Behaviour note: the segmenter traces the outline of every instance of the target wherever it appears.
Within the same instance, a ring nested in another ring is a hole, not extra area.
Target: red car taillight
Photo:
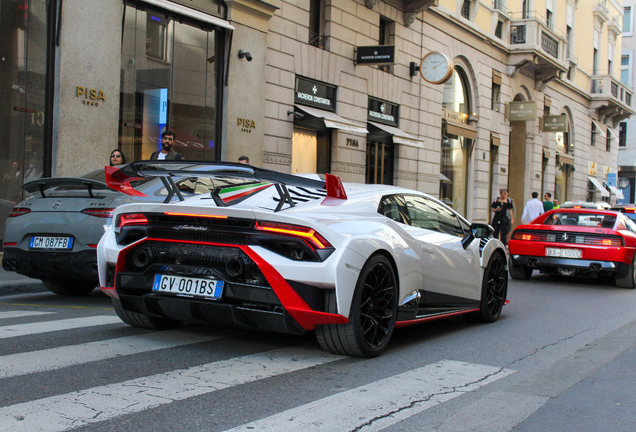
[[[115,209],[113,208],[104,208],[102,209],[91,208],[83,210],[82,209],[81,213],[96,217],[105,218],[109,218],[113,217],[113,214]]]
[[[120,228],[127,225],[143,225],[148,224],[148,220],[143,213],[125,213],[119,215],[116,219],[115,228]]]
[[[256,230],[279,234],[281,235],[300,238],[304,240],[308,245],[314,249],[324,249],[333,247],[327,240],[313,229],[308,227],[275,222],[261,221],[257,221],[255,225]]]
[[[22,215],[27,214],[31,212],[31,209],[27,208],[18,207],[14,207],[11,212],[8,216],[9,217],[17,217]]]
[[[515,232],[512,238],[515,240],[534,241],[538,241],[542,239],[537,235],[527,233],[523,233]]]

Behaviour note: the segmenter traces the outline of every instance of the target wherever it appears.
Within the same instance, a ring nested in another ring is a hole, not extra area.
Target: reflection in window
[[[459,237],[464,237],[464,231],[457,217],[448,209],[433,200],[417,196],[405,196],[406,205],[408,210],[412,226],[439,232]]]
[[[168,27],[169,19],[159,17],[149,12],[147,16],[146,41],[146,55],[163,61],[168,61]]]
[[[468,167],[468,156],[473,140],[458,135],[454,135],[448,132],[447,123],[444,121],[442,129],[440,179],[441,177],[439,193],[440,200],[462,215],[466,214]],[[443,109],[446,111],[466,114],[470,113],[470,106],[465,77],[456,68],[451,79],[445,84],[443,96]]]

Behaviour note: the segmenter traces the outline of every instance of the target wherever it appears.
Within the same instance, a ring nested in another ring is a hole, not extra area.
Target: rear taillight
[[[19,207],[14,207],[8,217],[16,217],[27,214],[31,212],[31,209],[27,208]]]
[[[320,249],[333,248],[333,246],[323,237],[312,228],[301,226],[275,222],[261,221],[257,221],[255,225],[256,230],[287,236],[301,238],[313,249]]]
[[[148,224],[148,220],[143,213],[125,213],[117,216],[115,224],[115,228],[120,228],[129,225],[144,225]]]
[[[83,210],[82,209],[81,213],[96,217],[105,218],[109,218],[113,217],[113,214],[115,209],[113,208],[104,208],[102,209],[91,208]]]
[[[538,241],[542,239],[537,235],[528,233],[519,232],[515,232],[513,235],[512,239],[516,240],[533,241]]]

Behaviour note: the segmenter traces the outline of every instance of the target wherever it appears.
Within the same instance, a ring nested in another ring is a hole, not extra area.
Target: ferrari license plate
[[[156,274],[152,289],[154,292],[167,293],[192,297],[220,299],[222,295],[223,287],[223,281],[219,281],[207,279],[162,275]]]
[[[73,243],[73,237],[63,237],[41,236],[32,236],[29,243],[29,248],[34,249],[55,249],[68,250],[72,249]]]
[[[546,256],[551,257],[575,258],[582,258],[582,250],[578,249],[572,249],[550,248],[546,248]]]

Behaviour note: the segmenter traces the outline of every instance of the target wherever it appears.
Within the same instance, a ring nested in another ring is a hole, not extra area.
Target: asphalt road
[[[526,282],[510,281],[508,303],[499,322],[482,325],[462,316],[397,330],[388,351],[376,359],[349,358],[325,354],[319,347],[312,334],[301,337],[218,328],[187,327],[167,332],[154,332],[132,328],[120,322],[112,310],[109,299],[96,290],[85,298],[69,298],[50,294],[35,282],[16,292],[10,284],[0,283],[0,431],[175,431],[378,431],[633,431],[636,420],[636,403],[633,393],[636,376],[636,291],[617,288],[598,280],[551,278],[538,274]]]

